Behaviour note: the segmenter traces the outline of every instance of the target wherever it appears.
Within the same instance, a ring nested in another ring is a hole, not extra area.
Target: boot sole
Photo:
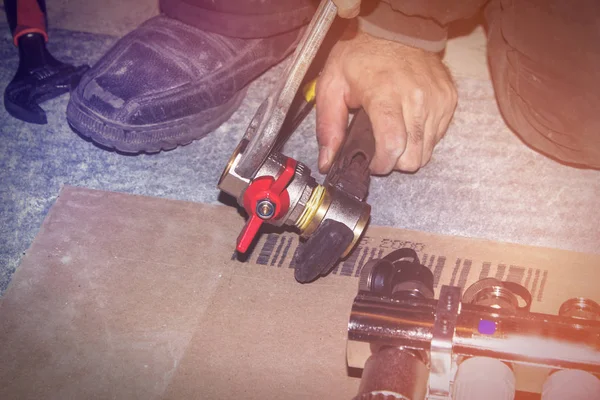
[[[171,150],[179,146],[183,146],[202,138],[228,120],[239,107],[246,94],[246,88],[239,92],[227,102],[197,114],[167,122],[149,125],[129,125],[119,124],[104,118],[85,107],[76,91],[73,91],[67,108],[67,119],[71,127],[82,136],[104,147],[128,154],[149,153],[157,153],[164,150]]]

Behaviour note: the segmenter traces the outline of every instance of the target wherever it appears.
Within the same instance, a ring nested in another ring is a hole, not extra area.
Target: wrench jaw
[[[47,124],[47,117],[45,112],[32,97],[30,88],[23,85],[15,84],[12,81],[5,90],[4,97],[4,103],[6,111],[13,117],[29,123],[42,125]]]
[[[47,117],[45,111],[38,105],[41,103],[69,92],[77,85],[83,75],[89,68],[88,66],[75,67],[65,64],[63,68],[52,70],[53,74],[46,78],[39,79],[34,76],[28,76],[21,78],[14,78],[4,91],[4,100],[5,108],[10,115],[25,122],[42,125],[47,123]]]
[[[68,92],[76,87],[82,77],[90,67],[86,65],[76,67],[59,61],[52,56],[46,48],[44,37],[38,33],[29,33],[18,38],[20,60],[18,70],[4,92],[4,100],[5,108],[10,115],[23,121],[35,124],[47,124],[46,114],[39,104]]]
[[[294,53],[290,64],[278,82],[275,91],[266,99],[257,112],[246,133],[245,138],[249,139],[248,150],[239,161],[238,172],[240,176],[247,178],[252,177],[266,161],[269,154],[273,151],[284,123],[306,73],[332,24],[337,14],[337,8],[332,0],[322,0]]]

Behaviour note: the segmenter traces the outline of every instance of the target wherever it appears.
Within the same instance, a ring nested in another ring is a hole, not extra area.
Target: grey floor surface
[[[525,146],[505,125],[497,109],[489,81],[462,77],[458,82],[460,100],[456,114],[446,137],[435,150],[433,162],[414,175],[397,173],[373,180],[369,201],[373,207],[372,223],[416,230],[558,248],[583,252],[600,253],[600,172],[570,168],[548,159]],[[253,83],[241,107],[231,119],[210,135],[185,147],[154,155],[126,156],[104,150],[80,138],[68,126],[65,117],[68,96],[49,101],[43,106],[48,113],[49,125],[35,126],[13,119],[0,106],[0,295],[4,292],[15,269],[34,237],[46,213],[56,199],[62,184],[208,203],[218,203],[217,179],[229,156],[261,101],[282,69],[280,64]],[[49,48],[59,59],[77,64],[95,62],[117,39],[108,36],[59,30],[54,30]],[[317,146],[314,136],[314,115],[311,115],[286,145],[286,152],[316,170]],[[0,24],[0,87],[4,86],[11,80],[19,59],[5,25]]]

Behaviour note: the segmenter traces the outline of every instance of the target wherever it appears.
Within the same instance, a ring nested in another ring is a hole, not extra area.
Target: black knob
[[[413,249],[403,248],[392,252],[381,259],[369,261],[363,268],[361,275],[360,290],[365,290],[385,296],[395,298],[429,298],[433,297],[433,275],[431,271],[420,263],[417,253]]]

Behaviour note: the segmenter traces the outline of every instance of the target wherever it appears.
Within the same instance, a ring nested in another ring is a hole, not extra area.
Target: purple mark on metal
[[[493,321],[483,319],[479,321],[478,329],[479,333],[487,335],[491,335],[495,333],[496,331],[496,323]]]

